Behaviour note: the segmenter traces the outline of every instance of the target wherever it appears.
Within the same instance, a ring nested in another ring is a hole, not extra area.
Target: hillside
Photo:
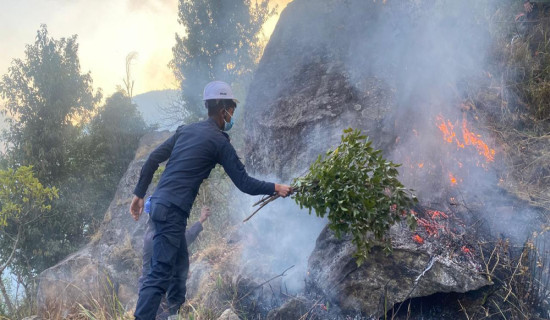
[[[250,174],[263,179],[288,182],[304,173],[317,156],[338,143],[343,129],[350,127],[361,129],[390,160],[400,163],[400,180],[415,191],[420,201],[415,209],[418,228],[412,231],[400,224],[392,226],[393,253],[389,256],[376,246],[360,267],[353,256],[354,246],[349,236],[338,237],[325,226],[326,221],[308,214],[289,199],[278,200],[245,224],[241,222],[257,199],[239,193],[219,167],[201,188],[189,221],[197,220],[199,207],[209,205],[214,213],[197,243],[193,244],[186,306],[181,311],[184,319],[227,319],[270,319],[548,319],[550,315],[550,257],[548,253],[550,194],[549,96],[550,80],[550,23],[545,11],[537,11],[526,20],[514,20],[523,7],[516,1],[434,1],[294,0],[285,8],[260,61],[246,99],[243,158]],[[40,295],[42,317],[53,310],[62,318],[77,315],[82,305],[98,318],[130,318],[136,301],[145,221],[132,222],[127,210],[139,172],[149,152],[170,134],[165,131],[145,136],[107,212],[100,231],[86,247],[41,274]],[[173,92],[159,91],[134,97],[145,117],[158,118],[158,108]]]
[[[133,102],[136,104],[144,119],[148,125],[157,125],[159,129],[175,129],[177,126],[167,119],[163,109],[178,100],[180,94],[178,90],[168,90],[151,91],[137,95],[132,98]]]

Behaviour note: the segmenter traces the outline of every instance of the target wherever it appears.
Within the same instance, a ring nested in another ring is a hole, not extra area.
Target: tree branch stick
[[[18,228],[18,231],[16,239],[12,248],[12,250],[9,256],[6,260],[4,264],[0,267],[0,274],[8,267],[11,262],[17,249],[21,235],[22,232],[21,227],[20,225]]]
[[[260,210],[268,204],[273,201],[279,198],[281,196],[277,195],[272,195],[274,196],[271,196],[262,203],[259,208],[255,211],[249,216],[245,219],[244,218],[243,223],[248,221],[250,219]]]
[[[239,301],[243,299],[249,295],[251,293],[257,289],[268,283],[277,278],[285,276],[285,274],[288,270],[292,269],[295,265],[292,265],[292,266],[286,269],[280,274],[276,276],[275,276],[268,280],[258,285],[254,288],[250,290],[250,291],[240,298],[237,300]]]

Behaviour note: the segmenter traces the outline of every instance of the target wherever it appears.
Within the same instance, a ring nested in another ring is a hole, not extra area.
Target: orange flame
[[[424,242],[424,239],[418,235],[417,234],[413,236],[413,240],[418,243],[421,244],[425,243]]]
[[[437,125],[440,130],[443,134],[443,138],[446,142],[451,143],[456,143],[457,147],[461,148],[465,148],[465,146],[471,146],[475,147],[480,155],[484,156],[487,162],[494,162],[495,150],[488,147],[486,143],[482,140],[480,135],[474,133],[467,128],[467,121],[465,117],[463,118],[462,123],[462,139],[465,141],[461,141],[455,132],[453,123],[449,120],[445,120],[441,115],[437,115],[436,119],[438,123]]]
[[[419,168],[423,168],[424,167],[424,163],[419,163],[418,166]]]
[[[480,139],[480,135],[476,135],[469,131],[467,127],[467,122],[465,117],[462,122],[462,127],[463,135],[466,145],[470,145],[475,146],[479,154],[484,156],[488,162],[494,162],[495,150],[491,149]]]

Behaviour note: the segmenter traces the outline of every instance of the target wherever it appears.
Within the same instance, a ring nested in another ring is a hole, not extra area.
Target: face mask
[[[225,110],[226,113],[231,117],[229,122],[225,121],[225,117],[224,120],[224,127],[223,131],[228,131],[232,128],[234,123],[233,116],[232,116]]]

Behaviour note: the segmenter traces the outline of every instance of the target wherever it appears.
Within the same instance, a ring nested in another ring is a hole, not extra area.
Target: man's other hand
[[[210,208],[206,206],[203,206],[201,210],[201,214],[199,218],[199,222],[202,224],[203,223],[208,219],[211,214]]]
[[[275,184],[275,192],[280,196],[284,198],[291,194],[292,194],[293,191],[291,186],[287,185],[277,184]]]
[[[135,221],[138,221],[142,213],[144,206],[144,199],[136,196],[135,195],[130,206],[130,212]]]
[[[534,6],[533,5],[530,1],[525,1],[524,4],[524,8],[525,12],[529,13],[532,12]]]

